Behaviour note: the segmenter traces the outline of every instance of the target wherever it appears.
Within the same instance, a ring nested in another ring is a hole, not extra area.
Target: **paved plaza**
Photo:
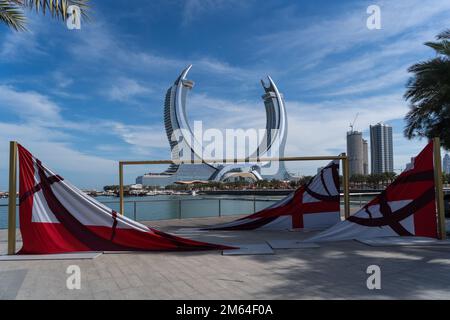
[[[215,299],[424,299],[450,299],[450,245],[414,247],[371,247],[355,241],[345,242],[320,244],[319,248],[309,248],[282,250],[276,249],[272,255],[223,256],[220,251],[196,252],[103,254],[93,260],[19,261],[0,262],[0,299]],[[268,240],[304,239],[314,232],[235,231],[185,234],[190,238],[217,243],[240,244],[261,244]],[[151,222],[152,226],[168,232],[193,226],[209,225],[234,219],[229,217]],[[367,277],[366,268],[371,265],[378,265],[381,269],[381,290],[368,290],[366,284]],[[78,265],[81,270],[81,290],[68,290],[66,284],[67,277],[66,271],[69,265]],[[0,253],[5,255],[7,246],[7,230],[0,230]]]

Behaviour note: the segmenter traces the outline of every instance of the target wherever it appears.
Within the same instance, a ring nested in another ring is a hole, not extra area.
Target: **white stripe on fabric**
[[[292,216],[290,215],[284,215],[286,216],[281,216],[279,217],[267,224],[262,226],[263,227],[258,228],[258,230],[289,230],[293,228],[292,221]]]
[[[311,229],[324,229],[332,226],[340,222],[341,222],[340,211],[334,212],[327,212],[313,213],[309,214],[305,213],[303,216],[303,220],[304,228],[306,229],[310,228]]]
[[[59,223],[58,219],[54,215],[48,206],[47,202],[43,193],[42,189],[32,195],[33,199],[32,212],[32,222],[41,223]],[[34,181],[35,185],[39,185],[40,181],[40,177],[38,171],[37,165],[35,161],[33,161],[34,173]]]
[[[364,226],[346,220],[335,225],[329,229],[305,241],[309,242],[330,241],[335,241],[357,239],[368,239],[376,237],[397,236],[399,235],[389,226],[374,227]],[[414,216],[412,215],[402,220],[400,223],[403,227],[411,233],[415,235]],[[407,205],[412,200],[402,200],[398,201],[393,201],[388,203],[393,212]],[[374,205],[367,208],[371,213],[373,218],[378,218],[382,216],[379,210],[379,205]],[[368,214],[362,209],[356,213],[355,216],[363,218],[368,218]]]
[[[333,178],[333,172],[332,168],[326,168],[328,169],[324,170],[324,177],[325,183],[330,193],[330,195],[334,196],[339,195],[339,193],[336,185]]]
[[[57,199],[79,222],[87,226],[98,226],[111,227],[113,224],[112,210],[103,204],[85,194],[80,190],[69,183],[65,180],[51,184],[51,188]],[[117,221],[117,228],[130,229],[136,229],[142,232],[152,232],[149,228],[144,225],[127,218],[118,214],[116,219]],[[46,175],[51,176],[55,175],[52,171],[45,167]]]

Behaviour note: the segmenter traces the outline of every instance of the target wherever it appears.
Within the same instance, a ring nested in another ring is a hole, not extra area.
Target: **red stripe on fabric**
[[[46,170],[39,161],[34,158],[25,148],[19,145],[20,175],[20,196],[24,195],[38,189],[35,185],[36,181],[35,174],[39,174],[41,182],[42,193],[49,208],[60,223],[48,223],[32,222],[33,196],[26,196],[20,208],[21,229],[23,241],[23,246],[19,254],[48,254],[70,252],[95,251],[138,251],[183,250],[221,250],[230,249],[231,247],[205,243],[173,236],[151,229],[147,232],[135,229],[115,229],[114,242],[109,240],[113,231],[112,227],[87,226],[80,223],[59,201],[54,194],[50,185],[63,179],[58,175],[46,177]],[[38,173],[34,172],[35,163],[38,168]],[[117,223],[118,217],[116,213],[115,218]]]
[[[389,225],[400,235],[409,235],[399,223],[413,214],[414,228],[414,235],[418,236],[437,237],[437,220],[435,200],[434,168],[433,157],[433,144],[431,141],[420,153],[415,159],[413,168],[404,172],[377,197],[368,203],[362,210],[367,210],[368,207],[379,204],[385,209],[381,213],[385,216],[381,218],[374,218],[370,217],[366,218],[353,216],[347,220],[361,225],[368,226],[377,227]],[[394,212],[387,210],[386,203],[394,201],[411,200],[412,198],[413,202]]]

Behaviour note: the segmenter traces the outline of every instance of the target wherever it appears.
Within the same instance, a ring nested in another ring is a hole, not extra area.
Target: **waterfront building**
[[[351,131],[347,132],[347,153],[349,161],[349,172],[350,176],[358,174],[364,174],[364,146],[361,132],[355,131]]]
[[[447,174],[450,174],[450,155],[448,154],[446,154],[443,159],[443,172]]]
[[[192,164],[188,163],[178,164],[171,164],[167,170],[158,174],[147,174],[137,177],[136,183],[148,186],[166,186],[181,181],[201,180],[210,181],[222,181],[232,178],[250,178],[254,180],[271,179],[288,180],[290,176],[283,162],[276,163],[277,168],[275,172],[267,170],[272,164],[271,162],[226,164],[208,163],[203,160],[203,148],[202,144],[193,133],[187,119],[186,112],[186,102],[188,93],[194,86],[194,82],[186,78],[192,66],[188,66],[180,75],[166,93],[164,108],[164,121],[166,133],[171,150],[171,160],[182,160],[186,162],[193,160],[200,163]],[[272,79],[269,77],[269,84],[262,83],[265,93],[262,97],[265,106],[266,116],[266,129],[265,134],[257,148],[248,153],[251,158],[258,158],[283,157],[287,135],[287,115],[283,96],[279,91]],[[266,176],[263,172],[272,172]]]
[[[370,127],[371,159],[371,170],[372,174],[378,174],[386,172],[394,172],[393,155],[393,140],[392,127],[383,123],[379,123]]]
[[[364,175],[368,175],[369,173],[369,165],[368,148],[368,141],[364,139],[363,140],[363,173]]]

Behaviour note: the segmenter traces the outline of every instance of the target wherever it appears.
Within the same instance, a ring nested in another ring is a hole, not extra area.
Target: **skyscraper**
[[[364,148],[362,136],[362,132],[355,131],[351,131],[347,132],[347,153],[349,161],[349,172],[350,176],[357,174],[364,174]]]
[[[363,144],[363,173],[364,175],[368,175],[369,173],[368,156],[368,141],[364,139],[362,140]]]
[[[378,174],[386,172],[394,172],[393,157],[393,144],[392,127],[383,123],[379,123],[373,126],[370,126],[371,157],[371,170],[372,174]]]
[[[447,174],[450,174],[450,155],[448,154],[446,154],[443,159],[443,172]]]
[[[209,163],[203,160],[204,150],[202,136],[197,137],[189,124],[186,112],[186,105],[188,94],[194,87],[194,82],[187,79],[192,64],[182,72],[174,83],[167,91],[164,103],[164,123],[171,151],[171,159],[179,161],[185,161],[186,163],[173,163],[164,172],[157,174],[145,174],[136,178],[136,183],[148,186],[166,186],[181,181],[192,181],[196,180],[207,181],[223,181],[231,175],[241,174],[245,176],[250,176],[256,181],[266,179],[272,179],[289,180],[290,176],[285,167],[284,162],[271,161],[252,163]],[[260,158],[283,157],[287,135],[287,114],[284,99],[273,80],[268,76],[269,83],[267,85],[262,81],[264,92],[263,98],[266,112],[266,130],[262,140],[255,150],[247,150],[250,154],[245,153],[245,157],[254,158]],[[236,151],[237,147],[233,146],[230,151]],[[192,160],[196,160],[198,163],[187,163]]]

